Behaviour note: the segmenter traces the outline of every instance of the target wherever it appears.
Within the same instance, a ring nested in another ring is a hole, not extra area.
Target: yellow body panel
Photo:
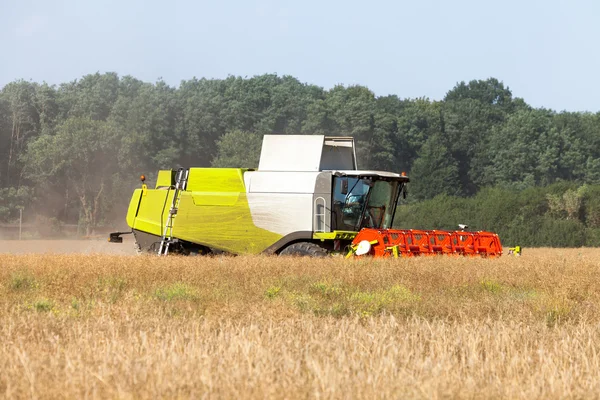
[[[234,206],[239,200],[241,193],[224,193],[202,192],[192,192],[192,197],[193,201],[196,206]]]
[[[136,217],[138,206],[143,189],[136,189],[133,194],[129,205],[126,217],[126,221],[129,227],[133,227],[134,222]],[[147,187],[145,192],[147,196]]]
[[[313,238],[323,240],[321,241],[328,240],[353,240],[356,236],[358,232],[350,231],[336,231],[329,232],[317,232],[313,233]]]
[[[282,235],[254,226],[243,182],[243,169],[213,169],[191,168],[186,191],[182,192],[178,210],[173,226],[173,236],[179,239],[234,253],[258,254],[281,239]],[[134,193],[128,210],[127,223],[131,228],[158,236],[162,236],[175,190],[157,189],[148,190],[144,196],[139,188]]]
[[[179,210],[173,230],[175,237],[236,253],[242,253],[259,254],[283,237],[279,234],[259,228],[254,225],[245,193],[240,193],[235,204],[211,205],[195,205],[193,199],[188,193],[183,193],[180,204]],[[194,198],[198,198],[197,192],[193,192]]]
[[[190,168],[189,176],[187,186],[187,191],[194,192],[232,193],[237,193],[246,192],[243,175],[246,170],[242,169],[216,168]]]
[[[160,170],[157,177],[156,188],[163,187],[170,187],[172,183],[173,176],[173,172],[170,170]]]

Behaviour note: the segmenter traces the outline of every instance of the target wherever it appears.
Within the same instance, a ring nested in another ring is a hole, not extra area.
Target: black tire
[[[293,256],[300,256],[321,257],[325,257],[329,254],[327,250],[314,243],[308,242],[297,242],[283,249],[280,253],[280,255]]]

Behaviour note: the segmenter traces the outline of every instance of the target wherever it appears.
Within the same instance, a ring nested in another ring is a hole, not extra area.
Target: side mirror
[[[348,194],[348,180],[347,178],[343,178],[342,180],[341,178],[341,194],[345,195]]]

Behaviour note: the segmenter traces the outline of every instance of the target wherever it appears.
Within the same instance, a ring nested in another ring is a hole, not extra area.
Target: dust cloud
[[[0,240],[0,253],[17,254],[103,254],[126,255],[136,255],[135,244],[134,238],[130,235],[123,235],[123,243],[109,243],[107,239],[108,235],[105,239],[85,240]]]

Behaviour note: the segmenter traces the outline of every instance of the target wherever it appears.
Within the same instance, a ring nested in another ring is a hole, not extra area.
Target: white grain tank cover
[[[264,135],[258,171],[278,171],[315,172],[325,170],[357,170],[353,137],[326,137],[322,135]]]

